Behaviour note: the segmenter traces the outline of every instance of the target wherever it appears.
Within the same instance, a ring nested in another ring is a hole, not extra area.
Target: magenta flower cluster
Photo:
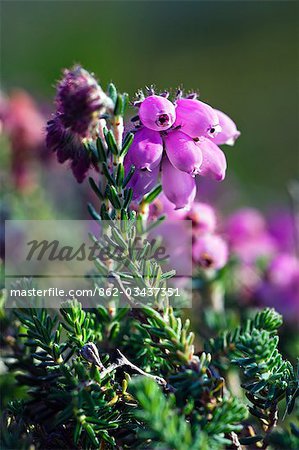
[[[143,195],[151,186],[156,184],[160,168],[161,174],[163,191],[168,199],[178,209],[190,206],[194,200],[196,193],[195,175],[209,176],[219,181],[224,179],[227,165],[224,153],[218,146],[223,144],[232,145],[240,134],[234,122],[225,114],[194,98],[186,98],[178,97],[173,104],[165,95],[157,95],[153,93],[138,103],[140,124],[136,132],[133,143],[127,155],[125,163],[127,167],[134,165],[137,170],[132,183],[135,190],[135,197]]]
[[[139,121],[134,131],[134,140],[125,158],[124,165],[127,173],[135,165],[135,172],[127,186],[133,188],[133,200],[139,200],[157,184],[160,173],[163,190],[167,198],[178,209],[192,206],[196,193],[195,175],[209,176],[219,181],[224,179],[227,165],[225,155],[218,146],[224,144],[232,145],[240,134],[234,122],[225,114],[198,100],[195,94],[184,98],[180,92],[172,103],[168,98],[168,93],[157,95],[149,89],[149,95],[134,104],[139,107],[138,116]],[[109,118],[113,118],[115,105],[111,98],[105,93],[92,75],[80,66],[76,66],[70,70],[65,70],[62,79],[57,85],[56,112],[47,124],[47,133],[46,142],[49,149],[56,153],[58,161],[62,163],[69,161],[73,172],[78,182],[82,182],[91,167],[98,168],[88,144],[99,137],[103,138],[103,128],[113,126]],[[122,137],[120,134],[117,138],[117,145],[121,146]]]

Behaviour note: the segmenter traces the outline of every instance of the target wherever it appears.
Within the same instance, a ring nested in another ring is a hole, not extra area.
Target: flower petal
[[[194,140],[181,131],[174,131],[167,134],[165,138],[166,148],[166,152],[169,160],[176,169],[186,172],[193,176],[199,173],[200,169],[203,159],[202,154],[199,148],[195,143]]]
[[[219,121],[216,111],[209,105],[198,100],[181,98],[177,101],[176,116],[176,120],[173,127],[180,126],[182,131],[192,138],[203,137],[212,137],[220,130]]]
[[[127,186],[133,188],[133,199],[138,201],[147,193],[156,186],[158,180],[159,170],[159,166],[152,169],[152,171],[135,169],[135,171]],[[127,175],[132,165],[128,154],[125,161],[125,171]]]
[[[163,142],[159,132],[151,130],[147,128],[143,128],[136,132],[134,138],[133,142],[129,150],[130,159],[133,165],[138,169],[145,169],[150,170],[156,167],[160,162],[162,157],[163,149]]]
[[[155,95],[147,96],[140,105],[139,114],[140,119],[143,125],[150,129],[157,131],[162,131],[167,129],[171,127],[175,120],[176,116],[175,110],[175,106],[168,99],[164,97]]]
[[[213,142],[218,145],[222,145],[224,144],[228,145],[233,146],[236,140],[240,135],[241,134],[238,130],[236,125],[230,117],[221,111],[215,109],[216,112],[218,117],[221,128],[221,132],[220,132],[213,138]]]
[[[162,160],[162,183],[163,191],[169,201],[176,205],[176,209],[180,209],[191,205],[195,197],[196,193],[196,186],[194,178],[185,172],[179,170],[174,167],[166,157]]]
[[[226,169],[227,167],[226,158],[224,154],[221,149],[210,140],[208,139],[203,139],[197,143],[202,152],[203,156],[203,161],[201,167],[201,176],[209,176],[214,179],[218,181],[222,181],[225,177]]]

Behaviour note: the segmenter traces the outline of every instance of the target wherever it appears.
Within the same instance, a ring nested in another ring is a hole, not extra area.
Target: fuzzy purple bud
[[[177,100],[176,119],[173,127],[179,126],[181,127],[181,131],[193,138],[204,137],[211,137],[216,136],[221,129],[219,124],[219,120],[216,111],[212,107],[207,104],[197,100],[184,98]]]
[[[228,257],[228,250],[227,243],[220,237],[216,235],[207,233],[201,236],[194,242],[192,252],[194,261],[202,267],[206,269],[220,269],[227,263]]]
[[[54,118],[48,121],[46,131],[47,132],[46,139],[46,144],[48,149],[56,153],[58,162],[63,163],[68,160],[71,160],[71,167],[76,180],[80,183],[83,181],[91,164],[91,158],[86,148],[82,143],[82,141],[78,135],[64,128],[59,116],[55,116]]]
[[[166,130],[171,127],[175,120],[176,116],[175,107],[167,98],[160,96],[155,95],[151,95],[143,100],[140,106],[139,113],[139,117],[143,125],[151,130],[160,131]]]
[[[169,162],[168,158],[164,158],[162,162],[162,183],[163,191],[169,201],[173,203],[176,207],[176,209],[180,209],[186,207],[190,207],[195,198],[196,192],[196,186],[194,178],[190,175],[185,172],[181,171],[177,169]]]
[[[228,145],[233,146],[236,140],[240,135],[241,134],[238,130],[236,125],[231,118],[224,113],[218,110],[215,110],[217,114],[221,128],[221,132],[220,132],[214,137],[213,142],[218,145],[222,145],[224,144]]]
[[[90,128],[94,120],[94,114],[97,117],[105,111],[107,107],[112,107],[111,99],[104,93],[93,76],[88,72],[79,66],[75,66],[73,69],[64,71],[64,76],[58,85],[56,101],[57,109],[61,114],[61,119],[64,126],[83,137],[87,136]]]
[[[193,139],[188,136],[180,131],[171,131],[165,138],[166,148],[166,152],[169,160],[176,169],[186,172],[191,175],[194,176],[200,172],[200,169],[203,159],[202,153],[200,149],[196,144]]]
[[[73,159],[71,165],[72,172],[78,183],[82,183],[86,177],[89,169],[91,165],[91,160],[87,150],[84,146],[82,146],[77,153]]]
[[[156,131],[151,130],[147,128],[143,128],[136,132],[134,138],[133,142],[129,150],[130,159],[133,165],[138,169],[144,169],[151,170],[159,165],[162,157],[163,149],[163,142],[160,134]]]
[[[76,153],[78,148],[82,146],[80,139],[75,135],[69,131],[66,130],[62,124],[59,115],[52,118],[54,119],[49,120],[47,124],[46,131],[46,145],[49,150],[56,152],[58,161],[60,163],[64,163],[66,160],[71,159],[73,154]]]
[[[227,165],[225,156],[221,149],[210,140],[208,139],[201,139],[197,144],[201,151],[203,156],[203,161],[201,167],[200,174],[203,176],[208,176],[218,181],[222,181],[225,177]]]

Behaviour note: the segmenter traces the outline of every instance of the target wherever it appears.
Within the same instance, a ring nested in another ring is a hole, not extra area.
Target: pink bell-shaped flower
[[[233,120],[227,115],[219,110],[215,110],[217,114],[221,128],[221,131],[213,138],[213,142],[218,145],[222,145],[224,144],[228,145],[233,146],[236,140],[240,135],[241,134]]]
[[[157,166],[150,171],[146,170],[141,170],[135,169],[135,171],[127,186],[133,188],[133,200],[139,201],[143,196],[156,186],[158,182],[159,166]],[[132,165],[133,165],[130,156],[130,152],[126,156],[124,163],[125,171],[126,175],[128,173]]]
[[[166,130],[172,126],[175,120],[176,116],[175,107],[167,98],[160,96],[154,95],[145,98],[141,104],[139,110],[139,116],[140,120],[144,126],[152,130],[159,131]]]
[[[200,174],[203,176],[209,176],[217,181],[222,181],[225,177],[227,165],[225,156],[221,149],[210,140],[208,139],[201,139],[197,144],[201,151],[203,156],[203,161],[200,170]]]
[[[165,138],[166,148],[166,152],[169,160],[176,169],[186,172],[191,175],[194,176],[200,172],[200,169],[203,159],[202,153],[200,149],[196,144],[193,139],[188,136],[180,131],[171,131]]]
[[[181,126],[181,131],[183,132],[192,138],[205,137],[212,137],[217,135],[221,130],[218,117],[216,112],[210,105],[194,99],[188,99],[182,98],[177,101],[176,114],[176,120],[173,127]]]
[[[163,192],[155,199],[155,201],[154,202],[150,204],[149,211],[149,218],[151,219],[155,219],[164,213],[167,217],[167,219],[174,220],[178,219],[177,220],[181,219],[184,220],[186,215],[186,211],[185,209],[175,210],[175,205],[171,202],[168,199]]]
[[[194,178],[185,172],[181,171],[177,169],[169,162],[168,158],[165,157],[162,162],[162,183],[163,191],[167,198],[175,205],[176,209],[182,209],[180,208],[190,207],[190,206],[194,200],[196,193],[196,186]]]

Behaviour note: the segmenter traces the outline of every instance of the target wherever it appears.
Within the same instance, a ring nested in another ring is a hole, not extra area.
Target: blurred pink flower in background
[[[194,233],[197,235],[208,232],[213,233],[216,228],[216,213],[213,207],[206,203],[198,202],[194,202],[190,210],[185,213],[185,218],[191,220],[194,229]]]
[[[231,215],[228,219],[226,225],[226,231],[227,237],[232,253],[236,255],[243,263],[252,263],[256,262],[260,259],[269,259],[277,252],[277,246],[275,241],[268,231],[266,221],[262,214],[257,210],[252,208],[245,208],[239,210]]]
[[[268,223],[269,232],[274,239],[277,245],[281,251],[294,252],[294,248],[298,243],[299,238],[298,234],[299,226],[299,215],[293,214],[285,208],[277,209],[269,214]]]
[[[219,236],[215,234],[206,233],[200,236],[194,241],[192,251],[193,259],[201,268],[206,269],[213,269],[217,270],[224,267],[228,260],[228,248],[227,244],[224,239]]]
[[[245,239],[254,238],[264,232],[266,228],[266,221],[261,213],[257,210],[253,208],[242,208],[233,213],[229,217],[227,221],[227,233],[231,243],[236,243],[241,242]]]
[[[298,238],[296,234],[298,232],[297,223],[298,218],[293,215],[285,209],[278,209],[270,215],[268,221],[258,210],[251,208],[244,208],[234,213],[227,219],[226,228],[228,240],[232,254],[236,256],[238,261],[234,271],[235,285],[241,301],[247,301],[274,307],[281,312],[290,320],[299,320],[299,260],[296,254],[296,246]]]
[[[266,271],[264,280],[261,284],[257,294],[263,304],[266,305],[275,307],[278,311],[282,313],[291,321],[299,321],[299,259],[292,255],[288,254],[281,254],[276,256],[270,264]]]
[[[45,123],[45,119],[38,106],[27,92],[20,90],[16,90],[6,99],[1,98],[0,115],[1,113],[2,129],[3,133],[7,135],[9,139],[11,147],[11,163],[12,175],[17,188],[22,189],[32,184],[33,174],[29,167],[31,162],[38,158],[45,156],[44,133]]]
[[[184,248],[180,248],[182,244],[186,243],[182,240],[182,234],[188,232],[192,233],[192,259],[194,264],[205,270],[210,269],[219,270],[227,263],[229,255],[228,246],[224,239],[216,233],[216,228],[217,222],[216,213],[213,207],[206,203],[194,202],[189,209],[185,209],[175,210],[174,206],[167,198],[164,194],[161,194],[150,207],[149,218],[156,218],[162,214],[166,214],[169,220],[159,226],[159,232],[165,237],[172,236],[173,243],[181,252],[182,263],[186,265],[185,258],[182,258],[184,254]],[[179,226],[180,221],[190,221],[192,228],[189,227]],[[173,227],[174,219],[177,226]]]
[[[164,246],[165,246],[169,255],[169,264],[167,264],[167,270],[176,269],[175,286],[180,278],[180,283],[185,283],[186,279],[190,279],[192,275],[192,231],[191,222],[186,220],[186,215],[187,211],[183,209],[176,210],[173,203],[171,203],[163,192],[162,192],[149,207],[149,213],[148,217],[150,221],[155,220],[162,215],[166,215],[166,219],[150,233],[150,236],[155,238],[160,237]]]
[[[44,140],[44,132],[45,120],[33,99],[29,94],[21,90],[16,90],[11,95],[6,103],[6,108],[4,105],[3,122],[4,130],[10,137],[14,150],[22,152],[28,149],[38,149],[38,146],[42,144]]]
[[[185,217],[187,209],[185,211],[184,209],[176,210],[173,203],[168,200],[168,199],[163,192],[159,195],[159,196],[154,202],[150,204],[149,209],[149,219],[155,219],[162,215],[166,214],[168,219],[185,219]]]

